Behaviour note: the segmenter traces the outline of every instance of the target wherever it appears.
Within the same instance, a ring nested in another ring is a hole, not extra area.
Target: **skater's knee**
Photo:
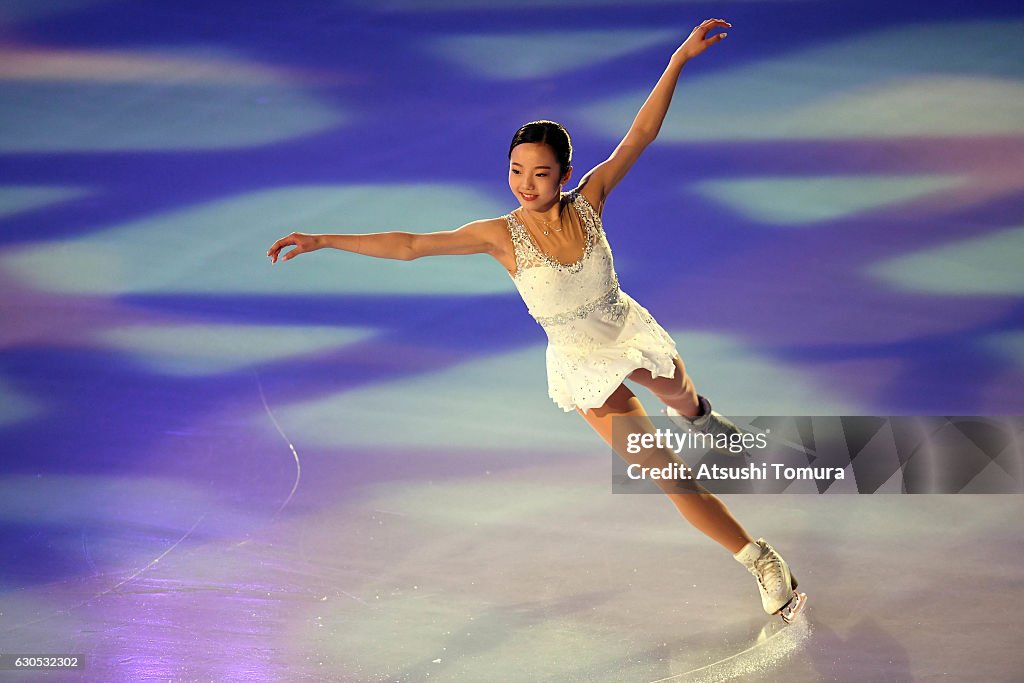
[[[647,415],[643,406],[633,393],[624,385],[620,385],[618,389],[600,406],[589,409],[585,411],[577,406],[576,411],[593,427],[606,438],[610,438],[614,418],[620,418],[633,420]],[[630,429],[640,428],[633,424]]]
[[[632,371],[628,376],[628,379],[646,386],[646,383],[654,382],[655,378],[653,374],[650,370],[642,367]]]
[[[651,371],[644,368],[637,369],[629,375],[629,379],[648,389],[661,400],[676,400],[694,391],[692,382],[687,374],[683,363],[677,355],[673,360],[674,368],[673,377],[655,377]]]
[[[642,408],[637,398],[624,384],[620,384],[615,390],[601,406],[594,408],[589,412],[599,418],[610,416],[633,414]]]

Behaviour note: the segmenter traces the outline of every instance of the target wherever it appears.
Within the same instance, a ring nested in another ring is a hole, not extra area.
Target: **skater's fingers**
[[[290,246],[296,247],[292,251],[282,257],[281,260],[288,260],[299,254],[316,249],[315,240],[312,236],[302,233],[293,232],[289,235],[278,240],[271,248],[268,252],[268,255],[275,264],[283,249]]]
[[[300,246],[296,246],[296,247],[285,254],[281,259],[282,261],[286,261],[291,259],[300,254],[307,251]]]
[[[694,31],[701,31],[706,32],[718,26],[731,27],[732,24],[722,19],[708,19],[703,22],[694,28]]]
[[[683,50],[691,56],[695,56],[700,54],[710,45],[719,42],[725,38],[726,34],[722,33],[709,37],[708,34],[713,30],[725,27],[731,27],[731,23],[721,19],[708,19],[693,29],[691,33],[683,44]]]
[[[295,233],[292,233],[291,235],[281,238],[274,242],[266,254],[273,258],[283,247],[296,244]]]

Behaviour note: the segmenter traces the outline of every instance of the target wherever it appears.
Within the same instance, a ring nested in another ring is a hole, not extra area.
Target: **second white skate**
[[[740,549],[734,556],[757,580],[763,608],[767,614],[779,615],[787,625],[803,610],[807,602],[807,595],[797,591],[798,581],[792,574],[788,565],[778,552],[762,538]]]

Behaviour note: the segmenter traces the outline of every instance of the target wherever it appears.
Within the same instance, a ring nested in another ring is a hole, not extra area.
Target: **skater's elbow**
[[[390,257],[395,260],[408,261],[414,260],[425,255],[419,247],[418,239],[419,235],[413,233],[401,232],[395,233],[396,239],[391,252]]]

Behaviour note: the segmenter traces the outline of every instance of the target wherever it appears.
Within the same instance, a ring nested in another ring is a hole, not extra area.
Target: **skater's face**
[[[560,168],[552,148],[544,143],[522,143],[512,149],[509,170],[509,186],[523,207],[535,210],[545,210],[558,201],[561,188],[568,180],[571,174],[571,166],[563,177],[559,177]]]

